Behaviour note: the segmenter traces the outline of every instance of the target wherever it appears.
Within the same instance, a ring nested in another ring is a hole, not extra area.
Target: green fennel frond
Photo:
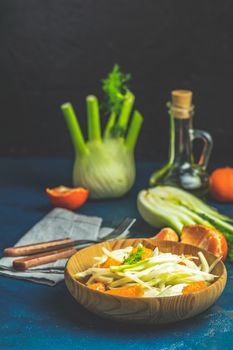
[[[131,253],[128,257],[129,258],[124,259],[123,264],[127,264],[130,265],[134,264],[139,261],[141,261],[144,253],[144,251],[142,247],[143,246],[138,246],[137,251],[135,253]]]
[[[125,96],[129,90],[128,87],[128,83],[131,77],[131,75],[122,73],[118,64],[115,64],[112,70],[108,75],[106,79],[102,80],[102,88],[105,95],[105,107],[108,113],[115,112],[117,115],[121,110],[122,106]]]

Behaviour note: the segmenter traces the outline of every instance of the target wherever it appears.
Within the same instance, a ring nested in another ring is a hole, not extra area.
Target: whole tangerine
[[[219,168],[213,171],[211,175],[209,177],[209,183],[211,196],[215,199],[222,202],[233,202],[233,168],[227,167],[223,168]]]

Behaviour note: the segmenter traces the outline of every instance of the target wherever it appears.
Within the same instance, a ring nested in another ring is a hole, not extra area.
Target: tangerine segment
[[[118,288],[106,291],[107,294],[123,296],[128,297],[141,297],[144,295],[144,291],[142,287],[139,285],[135,285],[133,286]]]
[[[224,235],[214,228],[203,225],[185,225],[182,230],[181,237],[181,242],[193,245],[199,247],[208,251],[212,253],[217,257],[221,257],[224,262],[227,256],[228,248],[227,242]]]
[[[196,292],[203,289],[207,287],[207,284],[206,283],[202,281],[198,281],[186,286],[182,289],[182,294],[187,294],[191,293]]]
[[[113,258],[108,257],[106,261],[98,266],[101,268],[109,268],[111,266],[118,266],[122,264],[121,262]]]
[[[143,253],[142,260],[144,260],[151,257],[152,255],[153,257],[153,253],[154,253],[152,249],[144,247],[143,248]]]
[[[162,241],[165,240],[177,242],[179,241],[179,238],[176,232],[172,229],[168,227],[165,228],[164,228],[157,234],[156,234],[154,238],[158,241]]]
[[[147,248],[143,246],[142,249],[143,249],[143,253],[141,261],[142,260],[144,260],[151,257],[153,254],[153,250],[149,248]],[[136,253],[138,248],[139,247],[134,247],[131,254]]]
[[[101,282],[96,282],[98,283],[94,283],[87,286],[88,288],[99,291],[104,292],[105,292],[106,289],[104,284]]]
[[[60,187],[52,188],[53,189],[48,188],[47,187],[46,192],[52,204],[56,207],[60,207],[73,210],[78,208],[82,206],[86,201],[88,197],[89,193],[90,192],[86,189],[80,187],[76,188],[70,188],[63,186],[58,186]]]

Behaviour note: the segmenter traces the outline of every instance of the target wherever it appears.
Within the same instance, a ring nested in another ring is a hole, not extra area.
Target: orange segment
[[[165,240],[177,242],[179,241],[179,238],[176,232],[172,229],[168,227],[169,228],[164,228],[157,234],[156,234],[154,238],[158,241],[162,241]]]
[[[82,188],[70,188],[63,186],[58,186],[60,187],[52,188],[53,189],[48,188],[47,187],[46,192],[52,204],[56,207],[61,207],[72,210],[81,207],[86,201],[90,192],[86,189]]]
[[[184,287],[182,290],[182,294],[187,294],[191,293],[196,292],[207,287],[206,283],[202,281],[197,281],[199,282],[196,282]]]
[[[197,246],[208,251],[212,253],[218,257],[222,257],[223,262],[226,259],[228,248],[227,242],[225,238],[222,233],[211,227],[206,226],[202,225],[185,225],[182,230],[181,237],[181,242]]]
[[[142,260],[149,258],[153,255],[153,250],[145,247],[143,247],[143,253]]]
[[[98,266],[101,268],[109,268],[111,266],[117,266],[121,265],[121,262],[115,259],[108,257],[108,259],[103,263]]]
[[[101,282],[96,282],[98,283],[94,283],[87,286],[88,288],[99,291],[104,292],[105,292],[106,288],[105,290],[105,285]]]
[[[143,250],[142,260],[144,260],[151,257],[153,254],[153,250],[149,248],[147,248],[143,246],[142,248]],[[134,247],[131,254],[133,254],[137,252],[138,247]]]
[[[135,286],[124,287],[110,290],[106,291],[107,294],[123,296],[128,297],[141,297],[144,295],[144,291],[142,287],[138,285],[133,285]]]

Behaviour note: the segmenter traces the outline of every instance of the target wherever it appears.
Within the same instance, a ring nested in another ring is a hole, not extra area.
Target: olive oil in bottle
[[[194,107],[192,104],[192,92],[188,90],[174,90],[171,94],[171,102],[167,102],[168,112],[170,116],[170,141],[169,160],[166,166],[156,172],[151,176],[150,183],[151,185],[164,184],[179,187],[201,197],[205,195],[208,191],[208,175],[206,170],[213,144],[210,134],[204,131],[193,129],[192,122],[194,111]],[[199,161],[195,163],[192,146],[193,142],[196,138],[203,139],[204,145]]]

